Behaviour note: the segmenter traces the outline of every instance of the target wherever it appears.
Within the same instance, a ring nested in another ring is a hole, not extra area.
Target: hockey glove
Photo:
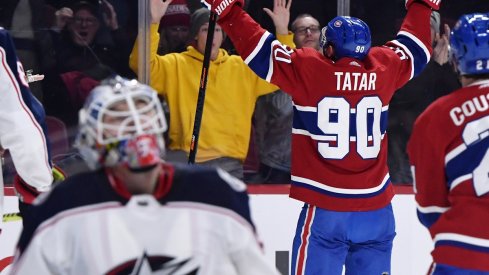
[[[236,4],[242,7],[244,6],[244,0],[201,0],[202,4],[206,6],[209,9],[214,12],[218,15],[220,19],[224,18],[229,12],[231,10],[232,6]]]
[[[409,8],[413,2],[421,2],[425,4],[430,7],[431,7],[432,10],[439,10],[440,5],[441,1],[442,0],[406,0],[406,5],[405,3],[406,9],[410,9]]]
[[[57,165],[53,165],[52,171],[53,177],[53,185],[55,185],[65,180],[66,176],[65,172],[59,167]]]
[[[14,188],[17,195],[20,201],[26,204],[32,204],[36,198],[40,193],[38,190],[24,181],[17,173],[14,178]],[[58,167],[54,165],[52,169],[53,179],[53,186],[64,180],[66,176],[62,170]]]

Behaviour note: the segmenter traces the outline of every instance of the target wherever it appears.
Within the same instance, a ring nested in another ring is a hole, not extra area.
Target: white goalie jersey
[[[250,219],[246,187],[240,182],[235,182],[224,172],[196,167],[180,168],[164,165],[166,177],[160,183],[153,195],[129,195],[122,185],[104,170],[75,176],[55,188],[33,211],[39,219],[25,228],[20,240],[12,274],[166,274],[183,275],[226,274],[272,275],[278,273],[272,266],[266,263]]]

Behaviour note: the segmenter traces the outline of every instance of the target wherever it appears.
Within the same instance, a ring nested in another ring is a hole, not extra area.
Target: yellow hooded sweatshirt
[[[243,161],[247,155],[251,128],[251,120],[257,98],[262,95],[276,91],[278,87],[267,82],[257,76],[243,61],[239,56],[229,55],[224,49],[220,49],[217,59],[210,63],[202,121],[196,158],[196,162],[201,162],[223,157],[230,157]],[[150,32],[151,40],[150,63],[150,84],[159,94],[163,95],[170,109],[169,148],[173,150],[181,150],[189,152],[199,88],[199,84],[203,60],[203,55],[190,45],[184,53],[172,53],[161,56],[156,54],[159,41],[158,24],[152,24]],[[137,73],[138,61],[138,42],[136,41],[130,57],[130,67]],[[293,44],[291,35],[286,35],[280,40],[287,40],[288,44]]]

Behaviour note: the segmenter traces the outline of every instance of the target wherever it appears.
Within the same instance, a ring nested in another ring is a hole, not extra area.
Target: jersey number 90
[[[322,157],[329,159],[342,159],[350,152],[350,141],[356,141],[356,151],[362,158],[367,159],[375,158],[379,155],[382,136],[380,125],[380,121],[382,110],[382,103],[379,97],[375,96],[371,96],[362,98],[357,104],[355,109],[352,109],[349,102],[344,97],[325,97],[319,102],[317,111],[318,117],[318,128],[326,135],[328,140],[336,141],[336,146],[331,146],[330,142],[318,142],[318,150]],[[356,136],[350,137],[350,127],[356,127]],[[350,116],[350,113],[356,113],[357,116]],[[354,117],[356,121],[349,121]]]

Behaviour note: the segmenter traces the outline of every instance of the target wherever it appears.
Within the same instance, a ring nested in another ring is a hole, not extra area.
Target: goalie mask
[[[167,125],[157,93],[153,89],[134,80],[128,80],[118,76],[113,78],[102,81],[100,85],[93,89],[84,106],[79,113],[79,131],[75,145],[79,149],[80,153],[90,167],[94,169],[101,167],[109,167],[121,164],[136,172],[145,170],[153,167],[160,162],[161,157],[165,150],[163,134],[167,129]]]

